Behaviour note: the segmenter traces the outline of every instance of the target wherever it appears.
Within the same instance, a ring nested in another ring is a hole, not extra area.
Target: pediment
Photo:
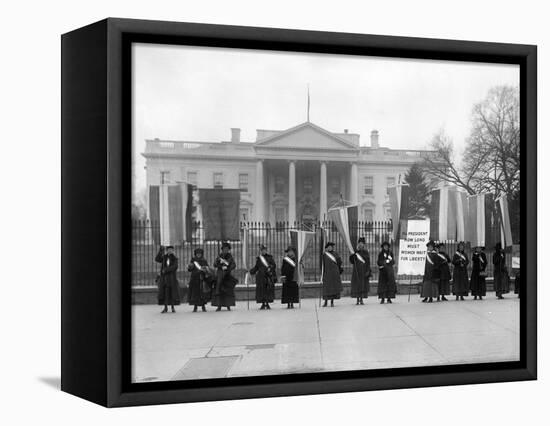
[[[313,149],[317,150],[321,149],[330,150],[358,150],[358,148],[351,143],[324,129],[311,123],[307,122],[293,128],[281,132],[264,139],[260,140],[255,143],[255,148],[266,148],[275,149],[279,148],[290,149]]]

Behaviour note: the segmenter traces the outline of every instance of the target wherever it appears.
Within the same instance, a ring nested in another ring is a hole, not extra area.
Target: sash
[[[337,263],[337,261],[335,257],[331,253],[327,252],[325,252],[325,255],[331,259],[334,263]]]
[[[218,258],[220,262],[226,266],[229,266],[229,262],[227,262],[224,258],[220,257]]]
[[[447,261],[447,258],[443,255],[438,253],[438,256],[442,259],[446,261]]]
[[[391,261],[393,259],[392,256],[386,253],[384,253],[384,255],[387,260],[386,264],[387,263],[390,263],[387,261]]]
[[[196,269],[197,268],[198,270],[202,270],[202,268],[200,264],[196,261],[193,261],[193,263]]]
[[[166,266],[169,267],[170,265],[170,259],[171,258],[167,257],[166,262]]]
[[[477,256],[479,257],[479,260],[481,264],[485,264],[485,262],[481,256],[482,255]]]
[[[289,257],[288,256],[284,256],[283,260],[290,264],[292,267],[296,267],[296,263]]]
[[[432,265],[434,265],[434,262],[431,260],[430,253],[427,253],[427,255],[426,260]]]
[[[269,264],[263,255],[260,255],[259,258],[260,260],[266,268],[269,268]]]
[[[466,261],[466,259],[464,255],[458,251],[455,253],[464,261]]]
[[[358,253],[356,251],[355,255],[360,262],[365,263],[366,263],[365,259]]]

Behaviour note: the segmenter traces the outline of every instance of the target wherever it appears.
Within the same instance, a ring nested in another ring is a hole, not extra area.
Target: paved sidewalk
[[[160,314],[161,307],[153,305],[133,305],[133,377],[136,382],[311,372],[386,368],[481,362],[510,361],[519,359],[519,300],[511,293],[503,300],[497,300],[492,292],[483,301],[467,300],[459,303],[452,298],[448,302],[420,303],[418,296],[412,296],[409,303],[406,295],[399,295],[392,305],[380,305],[375,297],[368,298],[364,306],[355,306],[355,299],[347,298],[335,301],[335,307],[320,308],[318,300],[312,299],[303,300],[301,309],[288,310],[279,303],[273,303],[271,311],[260,311],[255,303],[251,303],[248,311],[246,302],[240,302],[230,311],[214,312],[214,308],[207,306],[208,312],[193,313],[190,305],[177,306],[177,313]]]

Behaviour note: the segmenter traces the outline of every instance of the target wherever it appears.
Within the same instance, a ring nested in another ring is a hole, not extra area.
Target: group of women
[[[465,244],[461,242],[452,258],[446,253],[444,245],[428,241],[425,270],[421,294],[422,302],[431,303],[434,299],[446,301],[451,289],[457,300],[462,300],[471,293],[475,301],[486,296],[486,279],[487,258],[483,247],[475,247],[472,257],[472,272],[469,280],[467,271],[470,260],[465,252]],[[199,308],[206,312],[206,304],[210,302],[219,312],[224,307],[230,310],[235,304],[235,287],[238,281],[231,272],[237,267],[226,241],[211,268],[207,261],[202,248],[195,249],[187,268],[190,273],[187,300],[195,313]],[[163,313],[168,312],[168,305],[173,313],[180,302],[178,281],[176,275],[178,260],[171,245],[160,249],[155,259],[162,266],[157,280],[159,305],[164,305]],[[256,277],[255,298],[261,310],[269,310],[275,298],[275,284],[277,280],[277,266],[273,257],[267,251],[267,247],[261,243],[254,266],[247,272]],[[370,256],[363,237],[358,239],[356,250],[349,257],[352,270],[350,296],[356,300],[356,305],[363,305],[370,292],[370,279],[372,275]],[[322,258],[322,290],[323,306],[334,306],[334,300],[339,299],[343,288],[341,278],[343,270],[342,259],[334,249],[335,243],[327,242]],[[377,292],[380,303],[391,303],[396,296],[395,257],[388,242],[383,242],[377,260],[379,276]],[[282,285],[281,303],[286,304],[288,309],[293,309],[300,297],[297,279],[297,267],[296,250],[290,245],[285,251],[280,268],[280,281]],[[498,298],[509,291],[509,277],[501,244],[497,242],[493,256],[495,293]],[[516,277],[516,288],[519,277],[519,273]]]

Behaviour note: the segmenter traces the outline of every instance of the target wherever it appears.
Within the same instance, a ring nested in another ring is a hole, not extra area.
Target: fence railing
[[[296,229],[313,231],[315,235],[306,251],[303,261],[305,282],[319,281],[321,273],[321,228],[325,233],[325,241],[335,242],[335,250],[342,256],[344,271],[341,278],[345,281],[350,280],[352,271],[348,250],[344,241],[331,222],[318,223],[312,222],[290,224],[286,222],[267,223],[261,222],[241,222],[241,228],[248,228],[247,237],[248,254],[245,265],[242,254],[243,241],[231,241],[231,251],[237,265],[234,275],[239,279],[239,283],[243,284],[246,270],[252,267],[259,252],[259,244],[263,242],[268,248],[269,253],[273,255],[279,269],[286,248],[290,245],[290,229]],[[151,236],[158,232],[159,223],[147,220],[134,220],[132,224],[132,286],[153,286],[160,267],[154,260],[159,248],[153,241]],[[376,263],[381,243],[388,240],[398,262],[398,243],[391,240],[393,226],[391,221],[377,221],[373,222],[357,222],[355,230],[358,236],[365,238],[366,247],[369,252],[374,281],[378,280],[378,270]],[[204,257],[211,265],[220,252],[222,241],[204,241],[204,230],[200,222],[194,222],[192,228],[192,241],[175,244],[175,251],[180,263],[178,279],[187,283],[189,276],[186,265],[190,262],[195,248],[200,247],[204,249]],[[493,275],[492,255],[493,247],[487,247],[486,252],[488,263],[487,271],[489,276]],[[447,252],[451,258],[457,246],[457,241],[445,241]],[[471,260],[472,248],[467,246],[467,254]],[[507,263],[511,263],[511,258],[507,254]]]

